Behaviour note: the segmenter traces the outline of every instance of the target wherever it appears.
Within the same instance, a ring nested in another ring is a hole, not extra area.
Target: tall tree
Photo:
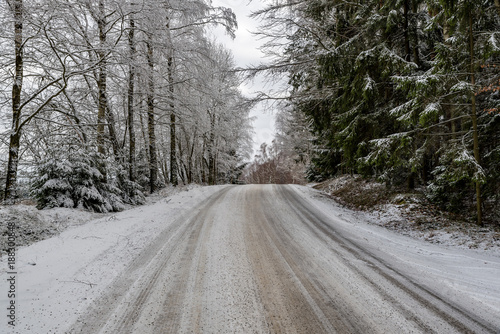
[[[174,73],[173,62],[174,61],[173,54],[173,46],[171,33],[170,26],[170,18],[168,15],[167,19],[166,30],[167,41],[169,49],[167,56],[167,67],[168,91],[170,114],[170,181],[174,186],[178,186],[178,171],[177,156],[176,152],[177,148],[176,141],[176,115],[174,99],[174,78],[173,71]]]
[[[152,37],[149,33],[146,41],[147,53],[147,61],[149,69],[148,74],[148,84],[147,99],[148,115],[149,161],[149,168],[150,172],[149,179],[150,192],[154,192],[156,189],[158,166],[157,161],[155,123],[155,103],[154,98],[155,94],[154,75],[155,71],[154,66],[154,50],[152,44]]]
[[[129,14],[129,29],[128,40],[130,56],[128,85],[127,102],[127,118],[129,138],[129,155],[128,159],[129,167],[129,178],[131,181],[135,181],[135,167],[136,161],[135,157],[136,151],[136,144],[134,122],[134,105],[135,101],[134,97],[135,91],[135,68],[136,48],[134,36],[135,36],[135,23],[134,14],[133,12]]]
[[[107,22],[107,16],[105,8],[105,0],[99,0],[97,13],[96,14],[96,19],[98,27],[99,39],[99,46],[97,50],[98,68],[98,76],[97,80],[98,90],[98,101],[97,124],[97,144],[98,152],[103,155],[106,153],[105,148],[105,127],[106,121],[105,116],[107,108],[108,108],[106,91],[107,89],[107,33],[108,29]]]
[[[5,191],[4,195],[6,200],[11,200],[15,195],[15,191],[19,158],[21,130],[20,124],[22,107],[21,106],[21,98],[23,79],[23,15],[24,9],[22,0],[14,0],[8,2],[14,18],[14,41],[15,63],[15,69],[12,87],[12,125],[9,148],[9,156]]]

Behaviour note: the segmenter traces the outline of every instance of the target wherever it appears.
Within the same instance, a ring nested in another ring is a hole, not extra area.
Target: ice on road
[[[16,327],[8,326],[5,317],[0,326],[1,333],[320,333],[500,333],[500,256],[496,253],[490,254],[444,247],[405,237],[362,221],[309,188],[289,185],[247,185],[206,187],[178,194],[166,201],[130,210],[67,230],[58,236],[20,249],[17,256],[19,264]],[[6,281],[2,279],[0,305],[6,305]],[[6,270],[1,268],[0,274],[6,277]]]

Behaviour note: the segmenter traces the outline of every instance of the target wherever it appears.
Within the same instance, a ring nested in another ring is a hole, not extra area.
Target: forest
[[[119,211],[127,204],[142,204],[146,195],[168,184],[174,185],[194,182],[210,184],[235,182],[251,152],[251,124],[249,113],[252,106],[238,89],[242,79],[234,70],[234,62],[230,51],[217,43],[209,32],[215,26],[223,27],[229,35],[233,35],[237,25],[235,16],[229,8],[212,6],[210,1],[156,0],[119,1],[115,0],[84,1],[58,0],[9,0],[0,2],[0,134],[1,196],[7,204],[23,198],[35,198],[39,208],[62,207],[87,209],[99,212]]]
[[[274,96],[261,94],[261,98],[279,100],[278,136],[270,151],[275,152],[267,161],[283,159],[280,152],[291,152],[287,159],[306,164],[308,181],[319,181],[343,174],[357,174],[384,182],[388,187],[420,192],[435,205],[452,212],[468,212],[479,225],[485,222],[500,223],[500,0],[320,0],[298,1],[278,0],[253,15],[263,21],[259,35],[266,41],[263,48],[272,62],[254,68],[251,75],[265,72],[271,79],[285,76],[289,82],[285,93]],[[255,163],[254,169],[264,163]]]
[[[477,223],[500,222],[500,0],[276,0],[263,3],[263,8],[252,15],[262,23],[255,36],[265,41],[262,47],[268,61],[252,68],[236,69],[230,52],[210,38],[209,27],[222,26],[230,36],[238,26],[233,11],[204,0],[80,1],[46,0],[33,1],[9,0],[0,5],[2,24],[0,28],[0,87],[1,131],[0,136],[2,196],[7,204],[27,195],[37,200],[39,207],[81,207],[101,212],[120,210],[124,205],[144,202],[144,196],[168,184],[249,182],[254,183],[294,183],[322,181],[339,175],[356,174],[386,183],[387,187],[422,193],[430,202],[447,211],[469,213]],[[277,109],[275,141],[264,144],[249,165],[252,141],[250,111],[255,102],[272,100]],[[250,101],[237,88],[243,80],[264,73],[270,81],[287,80],[284,89],[274,95],[262,92]]]

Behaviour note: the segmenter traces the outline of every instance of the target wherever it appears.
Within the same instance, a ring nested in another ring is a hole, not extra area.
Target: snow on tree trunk
[[[134,87],[135,81],[135,63],[134,65],[136,49],[134,37],[135,31],[135,21],[133,15],[134,14],[130,14],[129,23],[129,33],[128,38],[130,57],[129,69],[128,92],[128,102],[127,106],[128,110],[128,117],[129,147],[129,155],[128,159],[129,167],[129,179],[134,182],[135,178],[135,141],[134,116]]]
[[[167,40],[169,49],[168,51],[167,68],[169,100],[170,112],[170,181],[174,186],[178,186],[178,170],[176,150],[176,119],[174,99],[174,95],[173,62],[173,47],[170,28],[170,19],[168,16],[166,19],[167,22],[166,27]]]
[[[21,131],[20,127],[21,109],[21,96],[23,80],[23,4],[22,0],[13,0],[14,28],[14,33],[15,67],[14,80],[12,88],[12,124],[9,147],[9,156],[7,168],[7,172],[4,199],[8,202],[13,201],[16,194],[17,173],[19,158],[19,154]]]
[[[155,92],[154,79],[154,70],[153,53],[152,38],[151,34],[148,34],[148,39],[146,43],[147,51],[147,60],[149,69],[148,74],[148,93],[147,97],[148,115],[148,124],[149,146],[149,163],[150,175],[149,185],[151,194],[156,190],[157,176],[158,167],[157,164],[156,141],[155,126],[155,119],[154,96]]]
[[[208,152],[208,181],[209,185],[213,185],[216,183],[215,160],[215,113],[210,113],[209,111],[210,125],[210,132],[208,146],[207,150]]]
[[[105,147],[105,128],[107,104],[106,92],[107,86],[106,46],[107,32],[107,28],[105,8],[104,0],[100,0],[98,6],[99,6],[99,10],[97,22],[99,34],[99,47],[97,51],[99,64],[98,65],[98,76],[97,80],[98,90],[98,104],[97,127],[97,146],[98,152],[104,156],[106,152]],[[105,180],[107,178],[106,171],[106,167],[103,162],[103,166],[100,166],[101,172]]]

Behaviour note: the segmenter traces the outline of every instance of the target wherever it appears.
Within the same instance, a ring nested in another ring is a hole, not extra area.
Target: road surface
[[[194,207],[159,234],[140,253],[114,280],[106,290],[103,297],[95,300],[70,328],[69,333],[345,333],[499,333],[499,323],[492,311],[478,303],[445,291],[437,281],[434,287],[422,266],[415,268],[412,263],[405,263],[394,254],[385,253],[375,239],[360,237],[337,224],[336,217],[329,217],[302,196],[297,187],[276,185],[249,185],[224,188]]]

